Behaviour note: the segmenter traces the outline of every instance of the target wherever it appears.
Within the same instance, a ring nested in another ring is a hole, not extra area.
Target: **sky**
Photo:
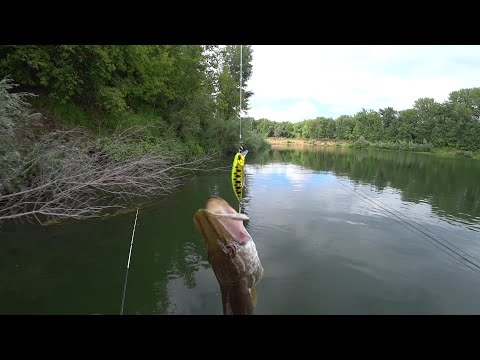
[[[247,84],[247,89],[253,91],[254,95],[250,99],[250,109],[244,114],[258,119],[266,118],[271,120],[297,122],[322,116],[336,118],[342,115],[354,115],[363,108],[377,111],[382,108],[391,107],[398,111],[412,108],[416,99],[428,97],[440,102],[447,100],[450,93],[463,88],[480,87],[480,45],[373,45],[369,46],[321,45],[253,45],[252,75]]]

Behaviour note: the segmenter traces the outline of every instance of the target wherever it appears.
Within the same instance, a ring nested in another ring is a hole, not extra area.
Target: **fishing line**
[[[399,216],[393,212],[387,209],[388,205],[384,204],[380,200],[376,200],[386,206],[385,207],[380,205],[372,200],[366,196],[344,184],[340,180],[334,179],[342,186],[350,190],[364,199],[370,202],[386,211],[395,217],[394,220],[411,231],[415,233],[412,229],[406,226],[405,224],[409,225],[435,242],[435,243],[430,242],[429,240],[417,233],[416,234],[451,257],[465,266],[473,270],[478,271],[480,270],[480,266],[474,262],[464,256],[468,256],[477,261],[477,259],[469,255],[462,250],[457,247],[446,240],[442,239],[460,252],[454,250],[429,234],[423,231],[410,223],[411,222],[415,222],[404,215],[403,216],[411,221],[409,222],[404,219]],[[469,266],[451,254],[435,244],[436,243],[448,249],[451,252],[475,267],[475,269]],[[464,255],[460,254],[459,252],[463,253]],[[396,218],[401,219],[398,221]],[[421,226],[421,225],[416,223],[417,225]],[[390,208],[394,211],[396,210]]]
[[[127,266],[126,274],[123,292],[121,308],[120,315],[123,315],[124,305],[125,296],[128,277],[129,269],[130,262],[132,249],[134,238],[135,231],[138,213],[138,208],[137,208],[134,225],[133,228],[131,241]]]
[[[477,261],[477,259],[469,255],[459,248],[444,239],[442,239],[460,252],[462,252],[465,256],[463,256],[450,248],[437,239],[426,233],[391,211],[382,206],[360,193],[343,184],[338,180],[337,181],[343,186],[350,190],[359,195],[364,199],[378,206],[391,214],[402,221],[403,223],[395,219],[394,220],[398,222],[403,226],[406,227],[404,223],[405,223],[439,244],[446,248],[459,257],[463,259],[474,266],[478,269],[480,269],[480,266],[474,263],[465,257],[468,256]],[[443,249],[434,244],[424,237],[417,233],[416,234],[424,239],[428,242],[436,247],[440,250],[451,256],[453,256],[448,253]],[[462,262],[460,262],[464,265],[470,268],[472,268],[466,264]],[[383,204],[387,207],[389,206],[385,204],[378,200],[377,201]],[[404,215],[403,215],[412,222],[415,222]],[[412,229],[408,228],[411,231],[415,233]],[[420,224],[416,223],[417,225],[421,226]],[[393,211],[397,211],[391,208]],[[460,260],[454,257],[458,261]]]
[[[361,195],[364,199],[360,198],[361,200],[365,199],[380,207],[394,216],[393,220],[397,222],[401,225],[414,233],[438,249],[461,264],[474,271],[478,271],[478,266],[467,259],[466,259],[461,255],[452,250],[437,240],[433,238],[427,234],[427,236],[435,242],[432,242],[427,238],[416,232],[411,228],[406,226],[405,224],[409,225],[416,229],[416,228],[405,220],[401,218],[397,215],[393,213],[379,205],[367,198]],[[446,248],[461,258],[465,259],[467,262],[472,263],[475,268],[473,268],[442,248],[435,244],[438,243]],[[349,187],[345,186],[347,189],[351,190],[355,193],[357,193]],[[353,195],[358,197],[356,194]],[[400,219],[400,221],[396,219]]]
[[[242,91],[243,71],[243,52],[242,54],[243,45],[240,45],[240,82],[239,91],[240,95],[239,100],[239,125],[240,129],[239,134],[239,147],[241,150],[242,146],[242,130],[241,132],[242,124],[242,118],[241,120],[242,112]],[[239,201],[239,208],[238,212],[240,215],[241,211],[241,198]],[[244,184],[241,185],[244,186]]]
[[[427,228],[418,223],[404,215],[390,206],[384,203],[380,200],[379,199],[375,199],[375,201],[377,201],[393,211],[395,211],[402,216],[411,222],[408,224],[427,236],[431,236],[420,229],[419,229],[413,225],[411,223],[413,223],[424,229],[425,231],[429,231]],[[467,256],[474,260],[476,262],[480,262],[480,260],[471,255],[470,255],[463,250],[458,247],[450,242],[446,239],[442,238],[441,236],[430,231],[432,235],[436,236],[443,241],[447,243],[451,246],[456,249],[460,252],[465,256]],[[372,203],[374,201],[370,199],[369,199]],[[381,206],[379,205],[374,202],[375,205]],[[404,221],[408,223],[406,220],[402,219]],[[443,243],[442,245],[446,247]]]
[[[239,142],[241,147],[242,141],[241,127],[242,125],[241,117],[242,109],[242,88],[243,76],[242,67],[243,63],[242,48],[244,46],[240,45],[240,94],[239,117],[240,123]]]

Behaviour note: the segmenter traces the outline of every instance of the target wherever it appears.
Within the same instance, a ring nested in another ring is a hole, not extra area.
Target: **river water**
[[[417,153],[306,146],[301,148],[277,147],[264,153],[247,155],[245,196],[242,209],[251,219],[244,224],[254,240],[266,274],[257,288],[256,314],[480,314],[480,160],[442,158]],[[114,218],[48,226],[17,224],[0,227],[0,314],[119,314],[135,211]],[[203,206],[209,195],[221,196],[234,207],[238,206],[230,182],[229,169],[199,174],[173,194],[158,200],[154,206],[139,210],[124,306],[124,314],[222,314],[222,306],[218,283],[207,260],[204,244],[193,224],[193,213]]]

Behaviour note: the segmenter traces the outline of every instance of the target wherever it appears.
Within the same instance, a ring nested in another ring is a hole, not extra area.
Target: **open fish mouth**
[[[218,197],[212,197],[207,200],[205,208],[197,210],[194,216],[194,222],[204,241],[207,251],[208,259],[214,271],[217,278],[221,285],[226,285],[246,280],[249,288],[254,286],[260,280],[263,275],[263,269],[255,245],[251,236],[243,225],[243,221],[248,220],[247,216],[239,213],[235,210],[224,200]]]
[[[243,225],[243,221],[248,220],[248,217],[235,211],[225,200],[217,197],[212,197],[207,200],[207,203],[204,209],[200,209],[195,213],[194,220],[196,226],[202,235],[208,250],[208,248],[219,246],[219,247],[236,244],[244,244],[252,239],[250,235]]]

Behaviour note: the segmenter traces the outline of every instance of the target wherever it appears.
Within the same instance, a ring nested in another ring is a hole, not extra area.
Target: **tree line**
[[[421,98],[415,101],[413,108],[396,112],[391,106],[377,111],[364,109],[352,116],[344,115],[335,119],[322,117],[305,120],[299,123],[283,122],[277,122],[266,119],[259,119],[254,122],[254,130],[259,131],[264,137],[275,137],[317,139],[348,140],[356,141],[362,136],[366,141],[375,142],[385,141],[390,142],[405,141],[417,144],[428,143],[436,147],[449,147],[461,150],[475,151],[480,149],[480,88],[470,88],[451,92],[447,101],[439,103],[432,98]]]

